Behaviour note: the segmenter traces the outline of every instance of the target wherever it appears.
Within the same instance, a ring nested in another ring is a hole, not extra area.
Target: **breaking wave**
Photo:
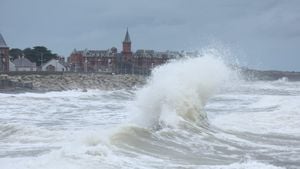
[[[238,74],[227,65],[222,52],[214,49],[202,51],[201,57],[187,57],[164,65],[155,69],[144,87],[136,91],[131,90],[113,91],[108,92],[93,90],[87,92],[71,91],[36,94],[31,93],[12,95],[1,95],[0,108],[1,112],[0,137],[1,147],[0,158],[1,168],[9,169],[66,168],[78,169],[85,168],[152,168],[179,169],[209,168],[213,169],[264,168],[276,169],[283,168],[299,168],[300,141],[299,132],[299,114],[300,82],[290,82],[284,79],[273,82],[257,81],[240,81],[236,78]],[[9,102],[15,105],[7,106]],[[28,101],[32,104],[23,104]]]
[[[207,50],[202,53],[201,57],[188,57],[178,61],[174,61],[157,68],[153,70],[152,76],[149,79],[147,85],[136,93],[136,100],[133,106],[137,115],[134,121],[138,124],[144,127],[160,127],[165,125],[170,126],[177,126],[179,121],[186,121],[194,124],[201,125],[206,124],[206,114],[203,110],[203,108],[208,99],[214,94],[218,87],[224,83],[230,76],[231,72],[224,62],[220,53],[216,50]]]

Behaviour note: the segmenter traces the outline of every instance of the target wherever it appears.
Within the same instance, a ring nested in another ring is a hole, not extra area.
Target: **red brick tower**
[[[124,41],[123,42],[123,49],[122,53],[125,58],[126,61],[128,61],[132,60],[132,56],[133,56],[131,49],[131,42],[130,37],[128,31],[128,27],[127,29]]]
[[[1,34],[0,32],[0,72],[8,72],[9,70],[9,47],[7,46],[5,41],[2,35]]]

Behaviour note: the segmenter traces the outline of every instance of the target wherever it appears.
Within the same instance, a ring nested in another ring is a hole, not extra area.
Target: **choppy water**
[[[79,169],[120,168],[176,168],[180,169],[187,168],[255,169],[300,168],[300,82],[289,82],[285,80],[280,80],[272,82],[259,81],[253,82],[239,80],[233,83],[219,85],[217,92],[211,93],[212,88],[218,81],[209,72],[217,73],[212,69],[205,67],[207,76],[198,72],[193,76],[194,80],[184,74],[190,71],[175,71],[171,68],[178,64],[185,68],[187,63],[176,63],[158,70],[147,87],[137,90],[103,91],[91,90],[87,92],[75,91],[53,92],[39,94],[35,93],[13,94],[0,94],[0,169]],[[217,70],[226,71],[219,65],[208,60],[203,63],[216,65]],[[188,69],[193,68],[193,64],[188,63]],[[168,77],[164,76],[162,72],[167,72]],[[191,63],[202,64],[195,60]]]

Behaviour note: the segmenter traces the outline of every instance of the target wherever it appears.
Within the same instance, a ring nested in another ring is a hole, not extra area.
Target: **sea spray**
[[[231,72],[221,58],[220,53],[216,50],[210,50],[207,52],[202,52],[201,57],[190,57],[175,61],[169,63],[154,69],[151,76],[148,81],[147,85],[136,93],[136,100],[134,103],[134,111],[138,114],[135,119],[135,123],[144,127],[155,127],[165,125],[176,126],[179,121],[182,120],[190,122],[200,124],[206,119],[206,114],[202,110],[206,102],[221,84],[229,78]]]
[[[223,61],[221,53],[216,50],[210,50],[201,54],[201,57],[186,57],[179,60],[175,60],[171,62],[154,69],[145,86],[136,92],[135,100],[130,104],[128,112],[135,114],[130,124],[122,124],[115,133],[110,136],[110,144],[134,154],[137,153],[148,156],[153,157],[177,159],[189,161],[199,161],[198,157],[193,154],[191,149],[194,145],[194,140],[200,141],[204,136],[212,135],[205,111],[203,109],[208,99],[215,93],[216,89],[224,84],[229,79],[232,72]],[[206,159],[202,162],[210,161],[204,156],[200,156]],[[181,144],[182,141],[186,144]]]
[[[122,168],[153,168],[180,169],[184,168],[215,169],[220,168],[232,169],[243,168],[247,169],[260,168],[300,168],[300,147],[299,116],[300,83],[287,81],[241,81],[241,83],[231,82],[231,70],[225,79],[216,86],[217,91],[206,103],[204,109],[209,118],[208,134],[204,133],[201,127],[186,126],[193,123],[182,123],[177,127],[165,127],[160,130],[153,130],[139,126],[132,127],[126,123],[127,119],[133,112],[124,108],[128,106],[136,107],[137,100],[131,105],[127,104],[133,100],[133,90],[109,91],[89,90],[85,93],[78,91],[67,91],[35,94],[31,93],[17,94],[1,94],[0,101],[1,122],[0,131],[2,136],[0,140],[1,145],[0,158],[1,169],[51,169],[55,168],[59,169],[70,168],[74,169],[103,168],[117,169]],[[128,126],[121,129],[115,127],[122,124]],[[175,111],[174,116],[182,120]],[[161,89],[160,93],[167,92]],[[199,114],[204,114],[200,110]],[[159,117],[163,119],[167,117]]]

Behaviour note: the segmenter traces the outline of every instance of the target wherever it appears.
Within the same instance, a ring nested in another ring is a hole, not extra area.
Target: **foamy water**
[[[216,57],[207,55],[201,58],[193,58],[169,64],[155,70],[147,85],[143,89],[133,90],[105,91],[98,90],[53,92],[40,94],[35,93],[13,94],[0,94],[0,169],[59,169],[140,168],[175,168],[248,169],[257,169],[300,168],[300,82],[290,82],[286,80],[280,80],[272,82],[259,81],[253,82],[236,79],[236,74],[228,69],[222,61]]]

